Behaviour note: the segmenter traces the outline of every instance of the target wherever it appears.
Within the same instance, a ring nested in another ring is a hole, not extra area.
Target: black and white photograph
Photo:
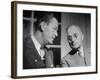
[[[91,49],[91,45],[90,47],[91,39],[90,41],[91,36],[90,31],[91,33],[90,22],[90,14],[75,13],[59,12],[35,11],[25,11],[24,9],[23,14],[23,69],[28,69],[41,68],[45,68],[64,67],[75,67],[86,66],[90,66],[91,64],[91,55],[90,51]],[[46,24],[49,24],[49,18],[52,23],[49,25],[46,26],[50,26],[50,30],[49,28],[45,30],[43,29],[42,28],[42,23],[44,28]],[[42,50],[40,49],[41,47],[42,45]],[[47,50],[46,51],[44,50],[43,49],[43,48]],[[51,19],[55,18],[54,19],[54,20]],[[62,33],[62,38],[61,36]],[[48,53],[47,51],[48,48]],[[61,52],[62,49],[62,54]],[[49,57],[46,57],[47,56]]]
[[[96,34],[97,28],[97,24],[96,20],[97,16],[96,11],[97,13],[97,7],[95,6],[91,6],[71,5],[51,4],[42,3],[22,2],[18,1],[20,2],[12,2],[12,15],[13,13],[12,20],[12,57],[11,55],[12,61],[12,76],[13,78],[28,77],[57,76],[63,75],[86,74],[97,73],[97,32]]]
[[[52,68],[58,66],[60,66],[60,57],[61,53],[60,50],[61,48],[59,47],[61,42],[61,28],[59,24],[61,20],[61,15],[62,14],[58,13],[43,11],[23,11],[23,31],[24,29],[23,34],[23,69],[34,69],[39,68],[37,69],[42,68]],[[59,19],[59,23],[58,21]]]

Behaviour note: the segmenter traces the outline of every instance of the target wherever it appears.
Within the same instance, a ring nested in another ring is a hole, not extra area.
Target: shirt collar
[[[40,50],[41,45],[36,39],[34,36],[31,36],[32,40],[33,41],[35,46],[38,51]]]

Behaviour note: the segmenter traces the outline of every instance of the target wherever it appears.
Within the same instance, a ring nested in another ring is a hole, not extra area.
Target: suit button
[[[37,59],[35,59],[35,62],[37,62]]]
[[[50,67],[53,67],[53,64],[51,64]]]

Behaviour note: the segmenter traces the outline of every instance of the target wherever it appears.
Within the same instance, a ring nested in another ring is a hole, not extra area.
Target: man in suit
[[[67,33],[67,37],[69,44],[71,48],[71,51],[62,58],[61,61],[62,67],[77,67],[86,66],[90,66],[90,54],[89,50],[85,49],[85,47],[83,47],[83,42],[84,36],[79,26],[73,25],[72,25],[66,29]]]
[[[58,26],[58,22],[53,13],[49,12],[41,12],[37,13],[39,14],[37,17],[37,21],[35,23],[35,29],[33,37],[32,35],[24,39],[23,48],[23,69],[29,69],[44,68],[50,68],[54,67],[53,60],[53,52],[46,47],[47,44],[53,44],[54,37],[55,38],[58,34],[57,35]]]

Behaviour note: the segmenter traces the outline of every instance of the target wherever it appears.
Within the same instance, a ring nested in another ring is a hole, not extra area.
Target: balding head
[[[82,45],[82,43],[84,36],[79,26],[73,25],[71,25],[71,26],[67,28],[67,35],[69,44],[72,49],[80,48]]]

